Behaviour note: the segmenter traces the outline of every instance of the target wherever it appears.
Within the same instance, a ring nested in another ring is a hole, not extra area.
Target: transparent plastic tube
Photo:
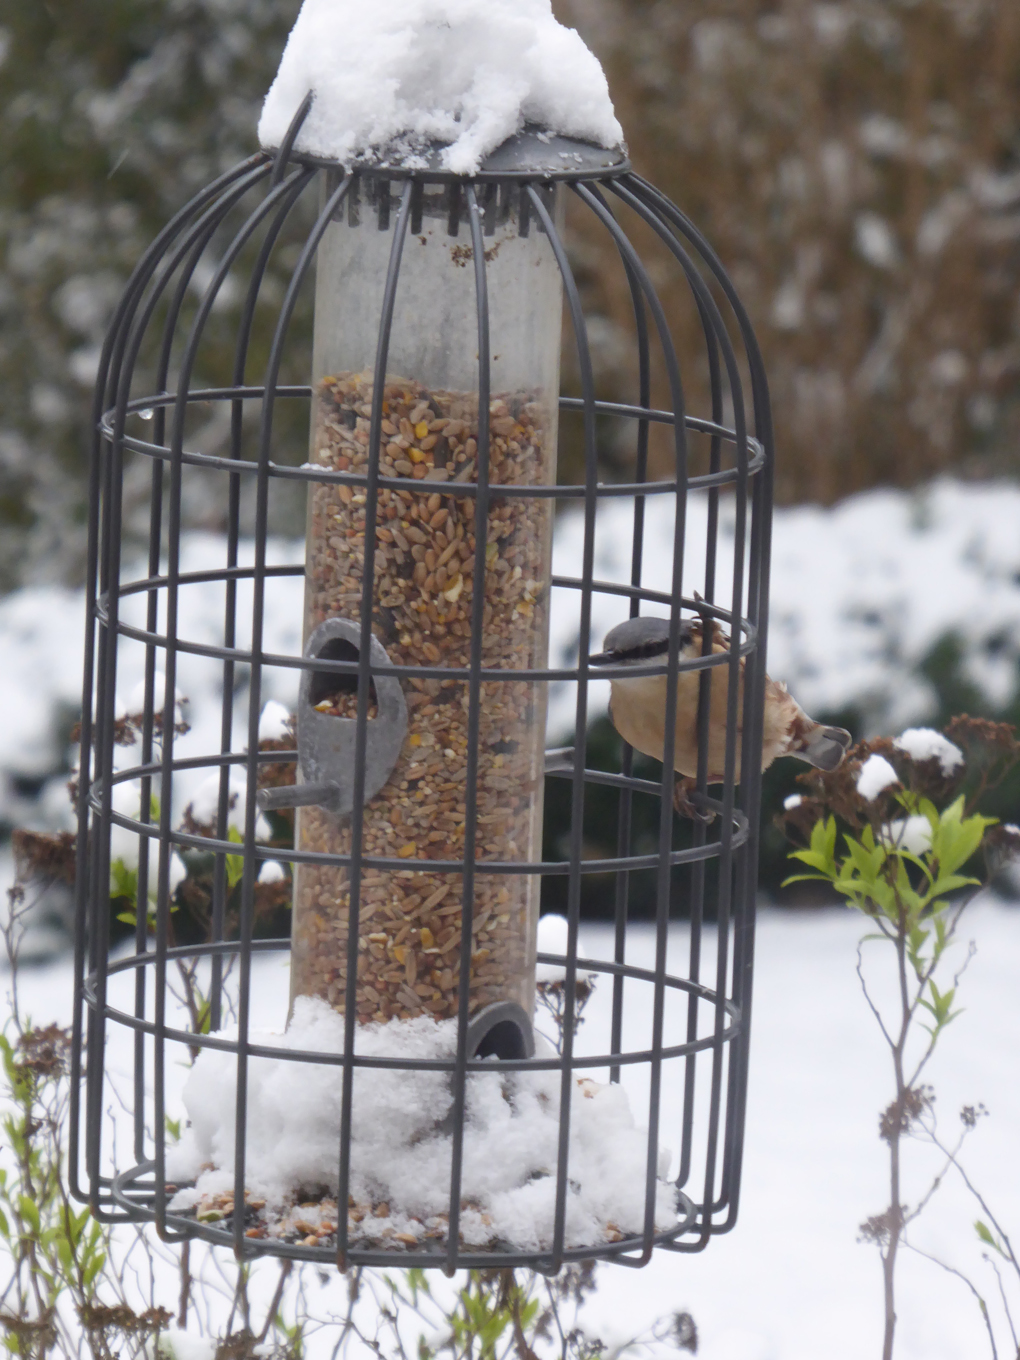
[[[552,500],[499,496],[499,486],[548,484],[554,481],[562,300],[561,278],[548,239],[520,212],[520,190],[503,185],[490,203],[485,249],[491,339],[489,509],[485,531],[484,616],[480,663],[509,675],[481,683],[470,1010],[505,999],[533,1009],[539,876],[485,873],[485,861],[535,861],[541,857],[545,684],[511,678],[515,670],[547,665]],[[394,664],[464,668],[469,666],[476,535],[475,498],[462,489],[478,481],[478,315],[472,246],[464,221],[452,235],[450,189],[426,184],[400,262],[384,397],[380,473],[404,483],[379,492],[372,594],[373,631]],[[363,854],[406,859],[406,870],[363,869],[360,896],[358,1019],[364,1022],[427,1014],[443,1019],[458,1012],[464,872],[430,870],[429,861],[464,858],[469,701],[465,678],[404,680],[408,732],[390,779],[364,806]],[[373,372],[397,212],[389,210],[390,186],[362,178],[320,245],[316,291],[312,463],[363,473],[368,469]],[[364,579],[365,498],[356,487],[318,485],[309,496],[304,637],[330,618],[360,619]],[[346,867],[300,864],[295,879],[291,994],[321,996],[342,1010],[346,985],[349,879]],[[303,850],[350,853],[350,820],[316,806],[298,813],[298,844]],[[323,695],[318,711],[353,718],[357,702],[353,680]]]

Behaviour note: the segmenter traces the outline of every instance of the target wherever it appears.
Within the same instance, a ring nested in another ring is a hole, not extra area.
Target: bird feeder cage
[[[565,1260],[599,1257],[642,1265],[655,1247],[692,1252],[734,1223],[739,1197],[748,1047],[771,487],[771,441],[765,376],[745,314],[715,255],[686,217],[614,152],[527,128],[464,177],[421,163],[329,163],[293,151],[307,99],[282,146],[226,172],[175,216],[135,269],[111,325],[97,381],[79,816],[73,1185],[101,1219],[153,1220],[163,1236],[231,1244],[239,1253],[352,1263],[557,1269]],[[670,620],[668,653],[648,660],[674,708],[678,672],[701,674],[697,731],[725,733],[725,782],[711,788],[705,759],[692,798],[705,815],[679,836],[672,771],[638,778],[629,747],[619,774],[588,768],[589,690],[613,668],[592,669],[593,612],[610,603],[617,621],[650,613]],[[564,234],[566,202],[612,242],[633,307],[635,392],[627,403],[597,398],[588,327]],[[287,1098],[267,1095],[278,1068],[291,1074],[296,1107],[314,1089],[333,1163],[312,1175],[320,1209],[271,1223],[254,1164]],[[688,282],[712,404],[689,413],[671,324],[628,230],[667,252]],[[202,1111],[181,1104],[181,1073],[197,1055],[191,1078],[227,1105],[213,1153],[189,1175],[171,1131],[182,1118],[201,1136]],[[582,887],[589,874],[614,882],[616,922],[603,950],[578,951]],[[596,577],[596,524],[607,502],[631,507],[625,580]],[[256,920],[267,860],[291,865],[291,937],[263,938]],[[177,931],[179,866],[205,856],[211,898],[204,939]],[[202,664],[216,681],[217,723],[182,734],[181,673]],[[584,841],[585,803],[597,785],[616,799],[616,854],[591,860]],[[536,952],[541,881],[565,879],[568,928],[560,952]],[[308,495],[304,560],[282,557],[269,532],[276,500]],[[570,782],[570,837],[556,858],[542,858],[545,779]],[[181,518],[197,493],[226,508],[222,536],[206,535],[200,563],[185,556]],[[216,385],[204,376],[203,345],[222,328],[226,295],[240,299],[232,373]],[[425,1112],[404,1141],[427,1187],[403,1188],[378,1149],[419,1103]],[[649,588],[645,523],[665,506],[671,530],[671,589]],[[632,1141],[604,1146],[605,1178],[625,1169],[630,1189],[602,1205],[582,1141],[603,1129]],[[546,752],[547,699],[553,685],[574,693],[573,749]],[[680,656],[682,614],[718,622],[731,640],[722,651]],[[267,1038],[262,996],[289,954],[289,1027]],[[631,462],[614,484],[600,480],[599,447],[609,420],[628,435]],[[294,315],[315,295],[310,385],[282,380],[302,346]],[[556,506],[582,524],[580,555],[552,574]],[[280,739],[259,732],[265,702],[292,687],[296,722]],[[111,906],[110,876],[126,837],[134,846],[131,911]],[[633,883],[654,880],[655,926],[634,952]],[[535,1039],[536,963],[541,991],[558,990],[560,1034]],[[681,956],[669,939],[670,892],[680,874],[691,921]],[[131,1135],[112,1136],[109,1091],[127,1065]],[[557,470],[560,417],[583,448],[583,482]],[[572,617],[577,653],[549,657],[550,612]],[[143,676],[128,746],[118,694],[126,670]],[[655,800],[657,841],[636,845],[632,812],[637,799]],[[501,1170],[540,1142],[526,1105],[549,1137],[521,1186]],[[268,641],[266,618],[286,607],[294,621],[291,649]],[[695,497],[708,516],[695,567],[685,538]],[[650,430],[667,432],[668,470],[649,476]],[[149,539],[140,567],[121,539],[142,514]],[[310,453],[290,448],[294,407],[308,410]],[[219,619],[215,642],[191,629],[197,599]],[[575,1022],[593,984],[606,1004],[583,1030]],[[213,782],[204,822],[191,793],[201,776]],[[210,1160],[222,1177],[218,1197],[200,1196]],[[713,667],[735,679],[721,713]],[[561,342],[577,386],[560,396]],[[294,819],[292,847],[265,831]],[[693,471],[691,440],[703,441],[705,468]],[[668,397],[652,404],[654,372]],[[126,943],[115,917],[134,919]]]

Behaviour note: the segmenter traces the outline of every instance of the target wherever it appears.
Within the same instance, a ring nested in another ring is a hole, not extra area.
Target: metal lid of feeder
[[[626,173],[632,168],[624,146],[606,148],[546,130],[536,125],[530,125],[505,141],[483,159],[477,171],[469,174],[456,174],[443,165],[444,146],[436,143],[416,154],[409,165],[406,150],[381,150],[376,156],[356,158],[342,167],[355,173],[392,179],[424,179],[443,182],[460,180],[491,181],[531,180],[576,182]],[[326,167],[340,167],[339,161],[293,150],[289,159],[304,164]]]

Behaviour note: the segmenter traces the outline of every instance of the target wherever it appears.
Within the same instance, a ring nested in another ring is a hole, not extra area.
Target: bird
[[[659,760],[664,759],[667,674],[647,674],[651,667],[667,658],[669,647],[670,619],[643,615],[623,622],[606,633],[602,651],[588,657],[589,665],[633,668],[636,674],[611,678],[610,718],[617,731],[634,749]],[[809,717],[784,685],[766,676],[762,760],[763,772],[780,756],[793,756],[826,772],[838,768],[853,739],[845,729],[823,725]],[[678,813],[699,820],[711,820],[711,815],[695,807],[690,798],[698,772],[698,718],[701,669],[690,669],[677,672],[674,769],[682,778],[676,782],[674,800]],[[729,664],[711,667],[706,783],[715,785],[724,781]],[[679,620],[679,656],[685,660],[703,655],[704,627],[711,626],[711,654],[730,651],[730,639],[717,621],[704,616]],[[740,780],[743,680],[745,658],[739,660],[735,769],[734,778]]]

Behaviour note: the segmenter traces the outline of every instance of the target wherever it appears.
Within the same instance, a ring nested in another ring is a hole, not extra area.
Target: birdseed
[[[414,677],[402,682],[408,707],[408,732],[390,780],[364,807],[362,854],[406,860],[406,869],[363,868],[361,875],[356,1018],[364,1023],[429,1014],[440,1020],[458,1013],[464,873],[429,869],[430,860],[464,860],[469,711],[466,680]],[[372,628],[395,665],[465,668],[469,665],[476,540],[475,498],[459,489],[477,480],[478,394],[429,389],[414,381],[390,377],[384,392],[380,474],[406,480],[406,486],[377,492]],[[473,895],[470,1012],[505,998],[533,1010],[539,876],[485,873],[485,861],[534,861],[541,853],[545,685],[510,679],[481,683],[478,749],[476,870]],[[546,666],[552,501],[498,496],[498,485],[539,485],[551,480],[548,411],[534,396],[520,392],[490,401],[490,499],[485,540],[482,666],[509,671]],[[364,583],[365,489],[356,485],[316,485],[310,495],[306,574],[305,637],[328,617],[359,620]],[[342,1011],[346,985],[350,884],[347,866],[297,864],[293,918],[292,995],[320,996]],[[325,378],[317,387],[311,461],[330,469],[367,474],[373,376],[348,373]],[[298,810],[298,845],[301,850],[350,854],[350,820],[313,806]],[[330,711],[355,713],[357,703],[335,695]]]

